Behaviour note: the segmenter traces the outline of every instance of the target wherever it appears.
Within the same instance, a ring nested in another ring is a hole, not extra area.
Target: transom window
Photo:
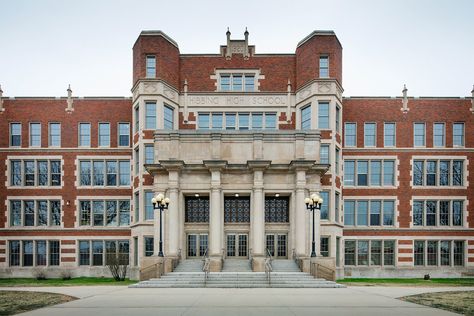
[[[413,215],[413,226],[463,226],[463,210],[464,200],[414,200],[412,213]]]
[[[379,186],[394,186],[395,176],[394,178],[395,170],[395,160],[346,160],[344,163],[344,185],[349,186],[358,186],[362,187]]]
[[[250,197],[224,197],[224,222],[229,223],[233,223],[242,222],[246,223],[250,222]]]
[[[384,265],[393,266],[395,263],[395,240],[345,240],[345,266],[377,266]]]
[[[130,223],[130,200],[82,200],[79,201],[80,215],[80,226],[128,226]]]
[[[190,223],[194,222],[207,223],[209,222],[209,197],[203,197],[185,196],[185,222]]]
[[[289,197],[279,197],[265,196],[265,222],[276,223],[289,223]]]
[[[30,240],[11,240],[9,243],[9,266],[22,266],[26,267],[35,266],[60,266],[60,240],[38,240],[34,241]]]
[[[464,160],[413,160],[413,186],[463,186],[464,180]]]
[[[254,113],[238,113],[238,122],[236,119],[236,113],[198,113],[198,129],[203,130],[207,130],[211,129],[216,130],[247,130],[251,129],[255,130],[262,129],[276,129],[276,121],[277,123],[276,113],[270,112],[260,113],[259,111]]]
[[[349,226],[394,226],[395,208],[395,200],[344,200],[344,224]]]
[[[130,186],[130,161],[120,160],[79,160],[79,168],[80,186]]]
[[[57,226],[61,225],[61,200],[10,200],[10,226]]]
[[[417,266],[464,266],[465,262],[465,241],[453,240],[414,240],[414,265]]]
[[[10,186],[37,186],[41,187],[46,186],[61,186],[61,160],[23,160],[10,160]]]
[[[245,73],[224,73],[220,75],[220,91],[226,92],[230,91],[235,92],[251,92],[255,91],[255,74]]]

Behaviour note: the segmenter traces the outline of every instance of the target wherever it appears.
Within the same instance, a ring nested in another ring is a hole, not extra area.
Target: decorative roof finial
[[[74,111],[73,107],[72,90],[70,84],[68,86],[67,93],[68,91],[67,101],[67,105],[66,112],[68,113],[72,113],[72,111]]]
[[[246,26],[244,34],[246,36],[248,36],[249,33]]]
[[[226,35],[229,36],[230,36],[231,33],[228,26],[227,29]]]
[[[408,105],[407,88],[405,83],[402,91],[403,95],[402,105],[403,103],[403,105],[402,109],[403,113],[407,113],[409,109],[408,110]]]

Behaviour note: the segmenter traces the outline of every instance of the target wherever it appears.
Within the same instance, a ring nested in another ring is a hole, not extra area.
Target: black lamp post
[[[313,217],[312,238],[312,248],[311,257],[316,257],[315,244],[315,214],[316,210],[320,210],[323,202],[323,199],[317,194],[312,194],[310,198],[305,198],[305,202],[307,209],[313,213]]]
[[[151,201],[153,205],[154,210],[159,210],[160,212],[160,221],[159,219],[160,225],[160,234],[159,247],[159,251],[158,255],[159,257],[163,257],[164,256],[163,251],[162,240],[163,242],[162,231],[162,212],[167,209],[170,202],[169,198],[165,198],[163,194],[160,193],[151,199]]]

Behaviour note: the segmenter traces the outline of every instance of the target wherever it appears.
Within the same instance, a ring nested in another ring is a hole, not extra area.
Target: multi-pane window
[[[328,164],[330,163],[329,152],[329,145],[320,145],[320,163],[323,164]]]
[[[321,256],[325,257],[329,257],[329,237],[321,237],[320,240],[320,252]]]
[[[249,223],[250,221],[250,197],[224,197],[224,223],[236,223],[240,222]]]
[[[146,58],[146,78],[155,78],[156,76],[156,57],[153,55],[147,55]]]
[[[463,226],[464,200],[414,200],[412,209],[413,219],[413,226]]]
[[[319,57],[319,77],[322,78],[328,78],[329,76],[329,58],[327,55],[323,55]]]
[[[21,123],[11,123],[10,126],[10,146],[19,147],[21,146],[21,130],[22,126]]]
[[[59,259],[60,249],[60,242],[57,240],[35,240],[37,241],[25,240],[21,241],[17,240],[9,241],[9,262],[10,266],[26,266],[24,267],[33,266],[58,266],[60,263]]]
[[[138,132],[140,125],[139,127],[140,119],[139,110],[139,106],[137,105],[134,109],[135,128],[135,133]]]
[[[130,186],[130,161],[104,160],[81,160],[79,163],[79,168],[80,186]]]
[[[239,121],[237,126],[235,113],[198,113],[198,129],[205,130],[211,129],[218,130],[226,129],[227,130],[233,130],[238,129],[242,130],[255,129],[276,129],[276,113],[239,113]]]
[[[60,147],[61,145],[61,124],[59,123],[50,123],[49,126],[49,146],[56,147]]]
[[[345,123],[344,132],[344,142],[346,147],[355,147],[356,145],[356,123]]]
[[[396,124],[394,123],[389,123],[385,122],[384,125],[384,147],[394,147],[396,144]]]
[[[80,226],[128,226],[130,223],[130,200],[94,200],[92,201],[86,200],[79,201],[80,217]]]
[[[261,113],[252,113],[252,129],[262,129],[263,127],[263,114]]]
[[[57,200],[9,200],[10,210],[10,226],[57,226],[61,225],[61,201]]]
[[[328,129],[329,127],[329,102],[321,102],[319,103],[318,104],[318,128],[321,129]]]
[[[151,256],[153,256],[154,252],[154,238],[152,237],[144,237],[144,249],[145,255],[146,257]]]
[[[433,145],[436,147],[444,147],[445,145],[445,124],[443,123],[434,123],[433,130]]]
[[[119,123],[118,126],[118,133],[119,131],[118,140],[118,146],[124,147],[128,147],[130,144],[130,124],[128,123]]]
[[[255,91],[255,74],[229,73],[227,74],[220,74],[220,91],[240,91],[251,92]]]
[[[339,222],[340,218],[340,195],[337,191],[335,194],[335,222]]]
[[[336,175],[339,175],[340,163],[340,150],[341,149],[337,148],[335,150],[335,171]]]
[[[208,113],[199,113],[198,116],[198,129],[204,130],[208,130],[210,127],[210,114]]]
[[[154,217],[154,208],[152,203],[151,200],[154,196],[154,193],[149,191],[146,191],[144,195],[145,214],[145,220],[152,220]]]
[[[185,196],[185,223],[209,223],[209,197],[203,197]]]
[[[88,147],[92,146],[91,145],[91,124],[89,123],[79,123],[79,146]]]
[[[330,197],[329,199],[330,193],[331,192],[326,191],[322,191],[318,193],[323,200],[323,202],[320,209],[320,218],[326,220],[330,219],[329,218],[330,202]]]
[[[156,103],[154,102],[146,102],[145,105],[145,129],[156,129]]]
[[[235,130],[236,128],[236,114],[234,113],[226,113],[225,116],[225,120],[226,130]]]
[[[249,121],[250,114],[248,113],[239,113],[238,116],[238,120],[239,130],[249,130],[250,128],[250,119]]]
[[[392,200],[344,200],[344,224],[348,226],[394,226],[395,206],[395,202]]]
[[[140,163],[139,154],[139,150],[137,147],[134,152],[135,154],[134,160],[135,164],[134,171],[136,176],[139,175]]]
[[[10,160],[10,185],[13,186],[61,186],[61,160]]]
[[[414,266],[435,266],[439,265],[444,266],[464,266],[464,247],[465,242],[457,240],[443,240],[439,241],[429,240],[414,240]]]
[[[303,130],[307,130],[311,129],[311,105],[308,105],[301,109],[301,129]]]
[[[414,146],[425,146],[425,124],[423,123],[414,123]]]
[[[35,147],[40,147],[41,145],[41,124],[39,123],[30,123],[30,146]]]
[[[341,125],[340,127],[341,112],[340,107],[337,106],[336,109],[336,132],[340,133]]]
[[[87,241],[81,240],[79,243],[79,265],[83,265],[102,266],[108,264],[113,257],[117,257],[119,260],[119,264],[129,264],[129,240],[91,240],[93,241],[85,240]]]
[[[134,222],[139,222],[140,218],[140,197],[139,192],[136,192],[134,196]]]
[[[394,180],[395,164],[394,160],[344,160],[344,185],[349,186],[394,186]],[[370,163],[370,169],[368,168]]]
[[[364,123],[364,146],[367,147],[375,147],[376,145],[376,123]]]
[[[345,240],[345,265],[348,266],[352,265],[363,266],[378,266],[382,265],[387,266],[391,266],[395,264],[395,240]]]
[[[170,107],[165,105],[164,108],[164,129],[167,130],[173,130],[174,124],[174,112],[173,108]]]
[[[453,123],[453,146],[464,146],[464,123]]]
[[[152,144],[146,144],[145,147],[145,164],[153,164],[154,162],[154,145]]]
[[[289,223],[289,197],[277,197],[265,196],[265,222],[270,223]]]
[[[464,182],[464,160],[413,160],[413,186],[462,186]]]
[[[110,123],[99,123],[99,146],[108,147],[110,146]]]
[[[221,113],[213,113],[212,118],[212,129],[214,129],[219,130],[223,128],[223,114]]]
[[[277,123],[276,117],[276,113],[265,113],[265,128],[268,129],[276,129]]]

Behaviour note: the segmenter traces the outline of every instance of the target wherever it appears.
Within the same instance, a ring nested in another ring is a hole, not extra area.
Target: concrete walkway
[[[108,315],[132,315],[136,316],[147,315],[270,315],[343,315],[384,316],[415,315],[420,316],[459,315],[398,300],[395,297],[430,292],[465,290],[474,290],[474,287],[435,287],[431,288],[413,287],[352,287],[337,289],[204,289],[140,289],[117,286],[84,286],[80,287],[0,288],[0,290],[24,290],[60,293],[82,298],[75,301],[22,314],[27,315],[45,316],[66,315],[70,316],[89,315],[97,316]]]

